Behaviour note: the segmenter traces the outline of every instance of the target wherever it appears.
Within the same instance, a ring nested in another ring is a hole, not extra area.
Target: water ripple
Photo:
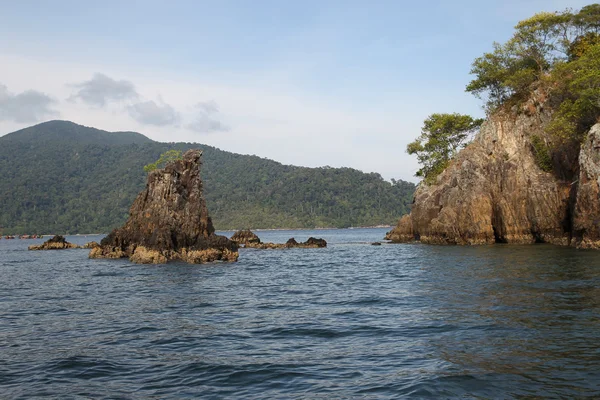
[[[417,245],[369,246],[383,237],[384,229],[328,231],[260,232],[265,241],[283,242],[293,236],[303,241],[310,236],[323,237],[331,244],[326,250],[242,251],[239,263],[193,266],[176,263],[158,266],[136,265],[124,260],[88,260],[83,250],[31,254],[23,241],[0,241],[0,370],[0,395],[1,399],[50,398],[140,399],[195,398],[301,399],[308,398],[485,398],[600,398],[600,259],[597,253],[546,246],[441,247]],[[78,244],[100,237],[71,237]]]

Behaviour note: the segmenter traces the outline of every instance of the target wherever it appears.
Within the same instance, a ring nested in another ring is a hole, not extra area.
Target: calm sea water
[[[260,250],[242,249],[239,263],[192,266],[177,263],[156,266],[136,265],[124,260],[88,260],[86,250],[28,252],[25,246],[42,240],[0,240],[0,399],[59,398],[161,399],[190,397],[262,399],[285,398],[600,398],[600,252],[573,250],[546,245],[524,246],[442,247],[419,245],[369,245],[384,236],[385,229],[343,230],[257,232],[264,241],[306,240],[310,236],[323,237],[330,243],[327,249]],[[100,238],[69,237],[76,244]]]

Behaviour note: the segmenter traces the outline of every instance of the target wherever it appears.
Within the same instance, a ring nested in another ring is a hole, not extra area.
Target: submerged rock
[[[246,248],[263,249],[281,249],[286,248],[286,244],[276,243],[266,242],[268,243],[249,243],[245,245]]]
[[[230,240],[234,241],[240,245],[257,244],[261,243],[260,238],[250,230],[241,230],[234,233]]]
[[[223,236],[216,235],[202,193],[202,182],[200,178],[201,157],[202,152],[198,150],[189,150],[184,154],[182,159],[168,163],[164,169],[158,169],[149,173],[146,188],[138,195],[130,209],[130,216],[124,226],[115,230],[102,240],[99,247],[92,248],[89,258],[128,258],[135,263],[165,263],[170,260],[179,260],[191,263],[201,263],[219,260],[228,261],[236,261],[238,257],[237,244]]]
[[[32,245],[27,248],[30,250],[52,250],[73,249],[80,248],[80,246],[67,242],[63,236],[59,235],[55,235],[55,236],[40,245]]]

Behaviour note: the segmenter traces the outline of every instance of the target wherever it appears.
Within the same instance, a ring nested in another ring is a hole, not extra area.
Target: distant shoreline
[[[250,228],[250,230],[258,232],[273,231],[299,231],[322,230],[341,230],[364,229],[374,229],[389,228],[393,228],[393,225],[377,225],[375,226],[365,226],[342,228],[329,227],[309,228],[264,228],[256,229]],[[77,233],[79,234],[59,234],[65,236],[75,236],[79,237],[108,235],[108,233],[91,233],[83,234]],[[214,231],[223,232],[234,232],[242,229],[217,229]],[[43,238],[55,236],[57,234],[43,234]],[[16,237],[19,235],[12,235]]]

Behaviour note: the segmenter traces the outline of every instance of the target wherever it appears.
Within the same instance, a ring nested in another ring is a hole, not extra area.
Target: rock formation
[[[192,263],[203,263],[217,260],[236,261],[238,257],[237,244],[222,236],[216,235],[202,194],[202,183],[200,177],[201,156],[202,152],[198,150],[188,150],[181,159],[170,163],[163,169],[158,169],[149,173],[146,188],[138,195],[130,209],[130,216],[124,226],[115,230],[102,240],[99,247],[92,248],[89,258],[128,258],[135,263],[165,263],[172,259]]]
[[[234,233],[230,240],[234,241],[239,245],[257,244],[261,243],[260,238],[250,230],[241,230]]]
[[[63,236],[59,235],[55,235],[55,236],[40,245],[32,245],[27,248],[30,250],[52,250],[73,249],[80,248],[80,246],[67,242]]]
[[[577,148],[566,146],[563,152],[553,157],[554,172],[545,172],[539,167],[535,157],[534,138],[548,142],[552,139],[543,131],[550,118],[550,113],[545,107],[543,94],[538,93],[521,109],[497,113],[485,122],[475,140],[459,153],[444,172],[440,174],[432,184],[421,184],[415,193],[411,213],[402,217],[395,228],[386,235],[386,239],[396,242],[420,241],[424,243],[443,244],[535,243],[541,242],[590,248],[600,248],[600,199],[599,195],[600,159],[600,124],[593,127],[577,158]]]
[[[311,237],[305,242],[298,243],[294,238],[289,239],[286,243],[286,247],[291,248],[323,248],[327,246],[327,242],[324,239]]]
[[[294,238],[290,238],[287,242],[283,244],[279,243],[267,243],[255,242],[249,243],[245,245],[246,248],[265,249],[276,249],[299,248],[323,248],[327,246],[327,242],[323,239],[319,239],[311,237],[305,242],[297,242]]]

